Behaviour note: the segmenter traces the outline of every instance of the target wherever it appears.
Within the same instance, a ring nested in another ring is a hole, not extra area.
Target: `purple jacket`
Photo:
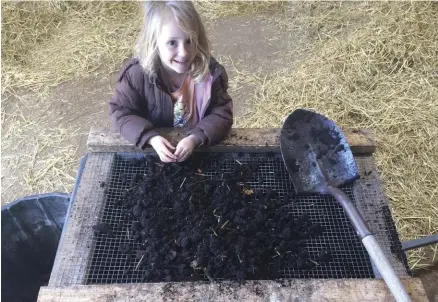
[[[173,102],[167,89],[158,75],[154,76],[151,81],[140,65],[138,59],[131,59],[121,71],[116,85],[115,92],[109,103],[110,107],[110,119],[112,127],[119,132],[128,141],[143,149],[147,146],[149,138],[160,134],[154,128],[161,127],[172,127],[174,118],[173,111]],[[187,135],[194,134],[202,140],[202,145],[210,146],[219,142],[229,131],[233,122],[232,101],[227,92],[228,84],[228,78],[224,67],[212,58],[209,66],[210,72],[213,78],[210,98],[205,107],[204,113],[200,112],[195,122],[189,125]]]

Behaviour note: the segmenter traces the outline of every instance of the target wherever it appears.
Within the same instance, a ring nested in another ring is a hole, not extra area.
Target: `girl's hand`
[[[153,137],[149,139],[148,143],[152,146],[160,158],[161,161],[167,163],[172,162],[176,162],[179,158],[172,152],[176,149],[175,148],[168,140],[161,136],[153,136]]]
[[[199,138],[194,135],[191,135],[181,140],[176,147],[176,150],[174,154],[178,157],[178,162],[181,162],[186,160],[193,152],[196,147],[200,145],[201,141]]]

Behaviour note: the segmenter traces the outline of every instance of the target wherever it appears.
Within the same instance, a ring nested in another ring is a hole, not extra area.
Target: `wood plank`
[[[42,287],[39,293],[38,302],[52,302],[59,301],[68,302],[121,301],[125,302],[130,301],[140,302],[145,301],[272,301],[280,302],[287,301],[394,301],[383,280],[371,279],[292,279],[281,281],[248,281],[243,284],[235,282],[205,283],[150,283],[128,284],[96,285],[81,285],[66,287]],[[428,301],[420,279],[411,278],[402,280],[414,302]]]
[[[100,221],[101,213],[104,207],[105,187],[100,186],[101,182],[109,183],[109,179],[113,165],[114,157],[114,153],[91,153],[88,156],[76,196],[72,201],[71,208],[67,216],[55,259],[49,283],[49,286],[62,286],[76,284],[84,284],[85,276],[87,269],[88,262],[91,258],[95,241],[95,237],[91,227]]]
[[[210,148],[202,148],[206,151],[220,152],[225,149],[229,152],[232,147],[247,148],[252,151],[256,151],[260,150],[265,151],[269,149],[279,150],[279,138],[281,129],[277,128],[233,128],[227,137],[219,144]],[[90,131],[87,143],[88,150],[91,152],[141,152],[141,150],[134,145],[129,143],[122,138],[119,133],[107,128],[92,127]],[[376,148],[376,143],[370,131],[363,129],[342,129],[352,150],[356,154],[373,153]],[[184,137],[186,131],[179,128],[162,128],[157,130],[174,145]],[[150,149],[145,151],[149,153]]]

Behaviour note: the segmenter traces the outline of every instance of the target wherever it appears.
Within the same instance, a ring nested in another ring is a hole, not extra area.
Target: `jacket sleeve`
[[[226,135],[227,135],[231,128],[233,123],[233,107],[232,100],[227,91],[228,87],[228,77],[224,68],[221,65],[222,71],[220,76],[216,79],[212,85],[211,94],[211,102],[207,110],[204,118],[191,130],[186,134],[188,135],[193,134],[199,137],[202,141],[201,145],[205,145],[210,146],[218,143]]]
[[[143,74],[140,65],[128,66],[121,72],[115,88],[115,92],[109,103],[110,109],[110,117],[111,127],[120,133],[123,138],[142,149],[146,148],[146,143],[150,138],[159,134],[153,130],[154,126],[147,118],[147,101],[143,95],[142,90],[144,83]]]

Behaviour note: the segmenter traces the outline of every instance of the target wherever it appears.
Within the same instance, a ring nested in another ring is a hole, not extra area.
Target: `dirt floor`
[[[438,265],[436,265],[428,270],[420,271],[416,274],[416,277],[419,277],[421,280],[425,290],[428,298],[430,302],[438,302]]]

